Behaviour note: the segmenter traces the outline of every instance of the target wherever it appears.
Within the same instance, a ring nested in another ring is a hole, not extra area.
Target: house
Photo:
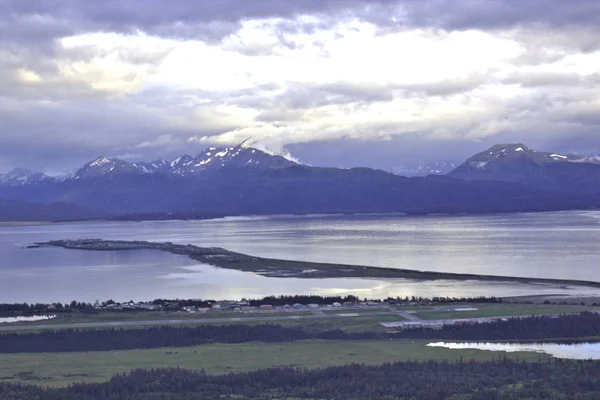
[[[260,310],[272,310],[274,309],[272,305],[260,305]]]

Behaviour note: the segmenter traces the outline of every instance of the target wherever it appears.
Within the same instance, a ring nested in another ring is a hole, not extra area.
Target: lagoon
[[[587,343],[569,344],[547,343],[487,343],[460,343],[438,342],[428,344],[427,347],[441,347],[451,349],[474,349],[488,351],[517,352],[532,352],[548,354],[555,358],[585,360],[590,359],[600,359],[600,343]]]

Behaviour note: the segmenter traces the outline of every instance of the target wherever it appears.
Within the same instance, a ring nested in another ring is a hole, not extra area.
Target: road
[[[245,317],[204,318],[169,319],[161,320],[131,321],[99,322],[76,323],[54,324],[29,324],[0,326],[0,331],[38,330],[39,329],[62,329],[85,328],[106,328],[117,327],[140,326],[174,325],[204,323],[243,322],[272,322],[290,320],[315,319],[342,318],[350,318],[358,316],[398,315],[403,316],[404,313],[388,311],[383,312],[370,312],[366,314],[351,316],[347,316],[342,312],[339,314],[333,314],[317,313],[309,315],[269,316]]]

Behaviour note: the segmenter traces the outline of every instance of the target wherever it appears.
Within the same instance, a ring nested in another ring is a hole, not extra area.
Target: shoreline
[[[180,245],[169,242],[161,243],[157,242],[90,239],[80,239],[78,240],[57,240],[45,242],[38,242],[26,248],[57,247],[69,249],[105,251],[130,250],[141,250],[146,249],[163,251],[179,255],[184,255],[196,261],[217,267],[253,273],[267,277],[280,278],[303,278],[307,279],[332,278],[393,278],[425,281],[442,280],[496,282],[516,282],[526,284],[549,284],[563,286],[578,286],[600,288],[600,282],[591,281],[560,279],[517,277],[426,271],[367,266],[311,262],[263,258],[235,252],[219,247],[200,247],[192,245]]]

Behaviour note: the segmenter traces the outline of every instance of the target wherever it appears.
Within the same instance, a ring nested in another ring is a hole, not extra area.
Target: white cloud
[[[429,8],[420,23],[409,20],[417,15],[408,7],[361,7],[348,11],[318,12],[309,7],[294,13],[258,12],[246,18],[185,20],[186,10],[167,10],[178,17],[163,21],[157,13],[146,25],[141,14],[137,24],[117,27],[119,23],[93,23],[93,17],[80,26],[73,15],[66,12],[55,18],[42,14],[20,18],[25,34],[30,26],[43,33],[53,31],[56,39],[50,46],[28,47],[22,37],[0,47],[0,110],[17,115],[15,109],[45,116],[49,107],[65,121],[59,128],[69,129],[69,117],[76,122],[77,136],[121,152],[168,152],[191,145],[235,144],[250,136],[258,143],[278,150],[289,144],[346,138],[378,140],[418,132],[422,137],[445,140],[454,138],[476,140],[508,132],[533,132],[588,129],[599,109],[600,87],[600,52],[597,40],[600,29],[593,24],[554,24],[536,20],[530,23],[506,9],[501,18],[515,19],[518,23],[493,23],[493,12],[476,7],[436,25]],[[18,142],[16,136],[0,131],[0,145]],[[27,126],[31,133],[20,136],[35,137],[35,128],[19,120],[12,129]],[[440,13],[448,13],[453,2],[441,2]],[[95,115],[85,130],[82,114]],[[493,28],[477,21],[481,12]],[[67,132],[55,140],[71,141]],[[98,117],[107,109],[105,121]],[[270,2],[260,4],[268,9]],[[387,15],[376,14],[387,9]]]

